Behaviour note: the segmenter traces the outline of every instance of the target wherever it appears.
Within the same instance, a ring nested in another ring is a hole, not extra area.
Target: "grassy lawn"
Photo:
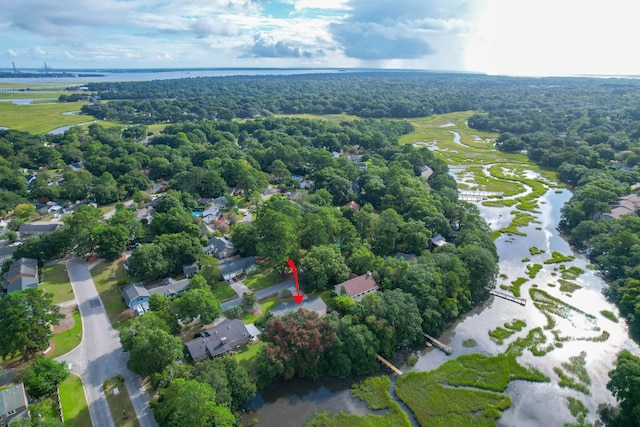
[[[250,343],[242,348],[236,353],[232,356],[238,363],[242,367],[246,369],[249,374],[252,378],[256,378],[257,373],[256,372],[255,361],[257,356],[260,350],[267,344],[261,341],[259,341],[254,343]]]
[[[54,358],[63,355],[72,350],[79,345],[82,339],[82,323],[80,314],[78,310],[73,311],[74,326],[70,329],[54,335],[53,339],[54,345],[54,349],[47,357]]]
[[[125,386],[124,381],[120,381],[116,376],[105,381],[104,387],[105,393],[112,417],[116,427],[133,427],[140,426],[139,422],[137,418],[127,390]],[[113,392],[117,386],[117,394]]]
[[[53,303],[60,303],[66,301],[72,300],[75,298],[67,272],[64,264],[61,263],[57,264],[45,265],[43,274],[44,280],[41,287],[48,293],[53,293]]]
[[[220,281],[215,284],[212,289],[215,296],[222,302],[236,298],[237,296],[236,292],[231,287],[228,283],[224,281]]]
[[[63,382],[59,385],[60,397],[65,426],[74,427],[84,427],[92,425],[88,407],[81,379],[77,376],[72,374]]]
[[[50,98],[49,103],[53,100],[57,101],[58,97],[62,94],[58,91],[26,91],[24,92],[0,92],[0,99],[22,99],[45,98]]]
[[[90,271],[103,304],[109,317],[111,323],[114,328],[118,327],[123,319],[121,315],[123,311],[127,309],[126,305],[117,285],[118,281],[124,280],[128,283],[133,282],[127,275],[124,269],[124,258],[111,262],[103,262],[99,264]]]
[[[277,297],[274,297],[261,302],[260,301],[260,306],[262,310],[262,315],[256,316],[250,313],[243,312],[243,314],[240,318],[245,324],[256,323],[257,319],[266,315],[272,309],[278,306],[281,303]]]
[[[274,285],[278,283],[282,280],[282,275],[271,271],[271,272],[259,274],[253,274],[244,279],[243,282],[250,289],[255,291],[267,288]]]
[[[61,113],[80,110],[87,102],[73,102],[67,103],[45,104],[18,105],[8,102],[0,102],[0,126],[8,127],[11,129],[26,131],[35,134],[40,134],[48,132],[59,127],[76,124],[93,120],[93,116],[73,115],[64,115]]]
[[[115,208],[116,203],[106,205],[97,207],[101,210],[101,211],[103,215],[104,215],[116,209]]]

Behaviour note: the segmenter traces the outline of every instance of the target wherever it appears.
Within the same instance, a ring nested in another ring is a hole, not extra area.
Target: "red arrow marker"
[[[296,267],[293,261],[293,260],[290,259],[286,261],[291,268],[292,269],[296,285],[296,295],[291,296],[296,302],[299,305],[303,299],[304,295],[300,293],[298,275]]]

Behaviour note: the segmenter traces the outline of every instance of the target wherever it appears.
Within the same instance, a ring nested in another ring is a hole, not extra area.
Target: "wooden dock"
[[[502,298],[512,302],[514,302],[523,306],[525,306],[527,301],[525,298],[521,298],[502,292],[498,291],[494,289],[489,289],[490,294],[500,298]]]
[[[443,351],[445,354],[450,355],[453,353],[453,349],[450,347],[443,344],[433,337],[423,332],[423,336],[432,344],[436,347]]]
[[[381,355],[378,354],[376,355],[378,360],[388,367],[397,374],[399,375],[403,375],[403,372],[396,367],[388,361],[381,356]]]

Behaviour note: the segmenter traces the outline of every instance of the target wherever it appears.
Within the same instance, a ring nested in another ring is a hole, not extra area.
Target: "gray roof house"
[[[234,255],[236,252],[235,248],[232,242],[227,239],[223,237],[215,237],[210,239],[204,249],[205,253],[214,255],[216,258],[221,259]]]
[[[299,306],[294,300],[279,305],[277,308],[271,310],[270,312],[273,316],[277,317],[281,317],[291,312],[299,310],[304,309],[315,312],[320,317],[326,315],[327,310],[327,306],[321,298],[317,297],[307,298],[305,297]]]
[[[133,283],[120,288],[121,293],[128,307],[132,310],[140,314],[145,312],[148,308],[148,304],[150,293],[142,283]]]
[[[219,206],[215,204],[210,204],[202,213],[202,220],[206,223],[211,223],[216,221],[221,215]]]
[[[237,276],[256,270],[258,266],[254,258],[252,257],[246,257],[240,259],[228,262],[220,265],[222,275],[225,280],[229,280]]]
[[[177,281],[171,278],[163,279],[163,285],[155,286],[148,288],[149,294],[157,294],[164,295],[170,298],[173,298],[178,296],[184,292],[189,289],[189,279],[183,279]]]
[[[19,245],[15,245],[13,246],[4,246],[0,247],[0,263],[4,262],[7,258],[8,259],[12,258],[13,254],[17,249]]]
[[[10,387],[4,390],[0,391],[0,426],[7,426],[12,421],[16,419],[25,419],[29,417],[28,405],[28,401],[23,384],[22,383]]]
[[[2,286],[7,292],[20,291],[30,288],[38,288],[38,267],[36,259],[28,258],[20,258],[20,259],[13,261],[8,270],[4,275]]]
[[[185,343],[185,347],[186,351],[193,361],[197,362],[216,357],[221,356],[232,350],[244,345],[251,341],[252,337],[243,322],[237,319],[232,320],[226,320],[215,327],[202,332],[201,336]]]
[[[435,248],[444,246],[447,242],[445,238],[440,234],[436,234],[438,235],[434,236],[428,240],[428,244],[430,252],[431,250],[432,252]]]
[[[44,223],[28,222],[24,222],[20,227],[18,231],[21,237],[26,237],[48,233],[53,232],[63,225],[59,223]]]
[[[183,268],[183,274],[186,278],[190,278],[198,272],[198,267],[196,263],[193,263],[189,265],[183,265],[182,270]]]

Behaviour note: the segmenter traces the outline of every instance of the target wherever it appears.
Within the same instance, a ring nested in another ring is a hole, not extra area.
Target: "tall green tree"
[[[27,392],[31,397],[38,398],[55,393],[58,385],[68,377],[69,371],[65,362],[56,362],[55,360],[47,358],[41,355],[37,355],[34,361],[31,365],[27,374],[23,380]]]
[[[128,267],[128,275],[144,280],[148,280],[157,279],[166,276],[169,271],[169,263],[164,254],[163,250],[159,245],[153,244],[148,244],[139,246],[133,250],[131,256],[127,259]]]
[[[155,417],[161,427],[207,426],[232,427],[236,426],[236,420],[228,407],[216,404],[216,392],[209,384],[177,377],[167,388],[161,389],[158,400],[152,403]]]
[[[329,287],[346,280],[349,275],[349,270],[337,246],[333,245],[313,246],[301,261],[300,266],[302,271],[301,280],[305,290],[308,292],[325,290]]]
[[[59,307],[52,300],[53,295],[46,293],[39,289],[30,288],[23,291],[15,291],[7,294],[4,298],[0,298],[0,341],[2,345],[0,349],[0,355],[4,360],[20,355],[23,360],[27,360],[39,352],[44,350],[49,346],[49,342],[53,335],[50,325],[56,325],[64,316],[59,313]]]
[[[124,225],[119,224],[115,225],[100,225],[94,228],[92,232],[97,254],[102,258],[109,260],[114,260],[120,257],[125,250],[128,242],[129,242],[130,232]]]
[[[614,369],[609,372],[610,381],[607,384],[607,389],[611,391],[619,403],[620,409],[619,413],[608,425],[624,427],[636,426],[640,417],[640,358],[634,355],[628,351],[624,350],[618,354]]]
[[[142,328],[137,334],[132,337],[129,349],[130,357],[127,366],[130,370],[140,375],[144,376],[160,372],[167,366],[183,356],[183,345],[180,338],[173,336],[162,329],[152,329]]]
[[[209,288],[204,288],[190,289],[184,293],[173,302],[173,310],[181,321],[185,323],[190,323],[199,316],[202,323],[206,325],[210,323],[222,314],[222,310],[219,300],[213,294]]]

